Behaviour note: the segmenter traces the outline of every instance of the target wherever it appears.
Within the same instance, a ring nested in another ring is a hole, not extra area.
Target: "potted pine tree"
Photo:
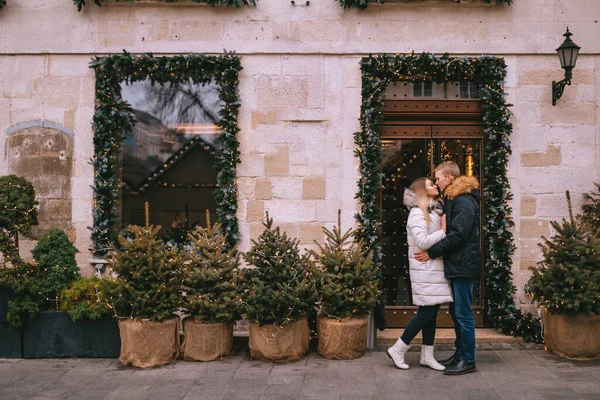
[[[159,366],[177,360],[179,353],[179,317],[174,314],[180,304],[182,277],[182,261],[178,249],[167,245],[158,236],[159,226],[155,227],[148,224],[144,227],[130,225],[127,230],[132,236],[128,238],[119,235],[120,248],[114,247],[110,259],[113,271],[117,276],[114,289],[108,296],[110,303],[120,318],[118,322],[121,340],[120,360],[123,364],[143,368]]]
[[[281,233],[279,227],[273,228],[273,220],[267,213],[264,231],[257,240],[253,240],[251,249],[243,255],[247,263],[254,267],[245,270],[244,287],[242,298],[249,323],[249,346],[251,357],[269,362],[289,362],[301,359],[308,352],[309,340],[309,331],[306,313],[312,303],[314,288],[311,275],[308,271],[309,259],[307,255],[300,255],[298,241],[289,238],[285,232]]]
[[[186,360],[210,361],[231,356],[233,345],[233,323],[238,318],[239,300],[236,288],[239,262],[239,257],[236,247],[228,249],[227,242],[227,235],[220,234],[221,226],[218,222],[211,227],[207,220],[207,229],[197,226],[195,231],[189,233],[188,238],[190,242],[189,253],[185,258],[183,284],[183,311],[190,316],[183,319],[184,341],[182,348],[182,356]]]
[[[528,282],[527,288],[533,300],[538,303],[543,312],[542,317],[544,325],[544,339],[548,349],[559,356],[571,359],[587,360],[600,358],[600,273],[600,229],[594,229],[588,217],[578,221],[573,218],[570,196],[567,190],[567,197],[570,219],[560,222],[552,221],[551,225],[556,233],[549,239],[542,237],[543,260],[531,269],[533,274]]]
[[[368,332],[368,315],[373,309],[379,294],[377,272],[370,253],[365,249],[362,241],[355,242],[355,232],[351,228],[342,235],[340,212],[338,210],[338,225],[331,230],[323,227],[326,238],[324,246],[317,242],[320,252],[310,252],[316,259],[316,279],[318,316],[317,317],[318,351],[321,356],[330,359],[352,359],[360,357],[365,352]]]

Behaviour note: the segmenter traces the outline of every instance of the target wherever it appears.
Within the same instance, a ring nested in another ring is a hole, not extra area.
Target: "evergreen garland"
[[[343,8],[348,9],[353,8],[361,10],[366,9],[370,3],[377,3],[381,4],[388,3],[396,3],[405,2],[408,0],[345,0],[340,0],[340,4]],[[506,4],[511,5],[515,0],[497,0],[497,3],[502,4]],[[474,0],[454,0],[454,2],[458,4],[466,3],[470,3]],[[491,4],[493,0],[483,0],[484,3]]]
[[[256,0],[188,0],[189,3],[206,3],[210,7],[221,6],[235,8],[240,8],[243,6],[249,6],[251,5],[256,7]],[[78,11],[82,10],[83,6],[85,6],[85,0],[72,0],[77,7]],[[94,4],[101,8],[102,5],[102,0],[93,0]],[[176,2],[176,0],[166,0],[167,3],[172,3]],[[2,2],[6,0],[0,0],[0,9],[2,6]],[[133,3],[134,3],[134,0],[125,0]]]
[[[484,132],[486,136],[484,172],[484,247],[486,254],[484,278],[487,298],[487,313],[495,329],[501,329],[503,333],[522,337],[526,340],[540,342],[540,322],[529,313],[525,315],[517,308],[512,295],[517,291],[512,282],[511,257],[515,249],[512,232],[508,229],[514,225],[508,203],[512,196],[507,175],[508,158],[511,153],[510,140],[512,125],[502,83],[506,75],[506,66],[503,59],[491,56],[451,58],[446,54],[440,57],[427,53],[417,55],[397,55],[383,54],[363,60],[361,64],[362,80],[361,130],[353,135],[357,146],[355,154],[359,159],[360,167],[359,190],[356,197],[360,199],[360,212],[356,217],[358,222],[357,235],[372,249],[376,266],[381,264],[379,237],[380,223],[380,209],[376,200],[382,181],[381,160],[382,156],[381,143],[378,128],[383,119],[384,96],[389,82],[408,82],[423,81],[441,83],[446,82],[473,81],[479,83],[482,90]]]
[[[161,57],[155,58],[151,53],[135,56],[124,51],[123,54],[96,58],[92,60],[90,67],[95,69],[97,73],[95,114],[93,118],[94,140],[94,156],[91,161],[94,167],[94,191],[92,239],[95,254],[103,257],[117,240],[118,223],[117,206],[121,184],[121,176],[119,168],[121,148],[124,137],[132,131],[134,120],[132,109],[121,97],[121,81],[131,83],[144,80],[148,78],[154,83],[165,84],[181,84],[190,80],[195,84],[205,84],[213,81],[219,84],[219,98],[223,103],[218,124],[222,131],[217,140],[221,148],[215,151],[215,167],[218,172],[217,179],[217,187],[214,193],[217,205],[218,222],[222,225],[223,233],[227,234],[229,246],[233,246],[238,240],[236,164],[240,162],[237,117],[240,106],[237,89],[239,81],[238,75],[242,68],[239,57],[232,52],[221,56],[211,56],[195,54],[185,56]]]

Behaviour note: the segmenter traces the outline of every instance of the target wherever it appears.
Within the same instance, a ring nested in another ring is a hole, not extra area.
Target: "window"
[[[122,97],[131,105],[136,122],[132,132],[124,138],[122,156],[123,183],[121,217],[123,228],[130,224],[144,225],[144,203],[150,202],[150,224],[163,226],[160,233],[165,239],[181,243],[185,240],[187,231],[198,224],[204,225],[206,209],[211,213],[211,221],[216,221],[216,203],[212,195],[217,183],[217,173],[213,167],[214,159],[213,152],[220,145],[215,141],[221,131],[218,126],[219,112],[223,105],[219,98],[219,85],[214,83],[204,85],[189,83],[181,84],[152,84],[149,79],[131,84],[121,83]]]
[[[412,98],[423,99],[429,98],[434,99],[479,99],[480,87],[478,83],[466,81],[437,83],[422,81],[417,81],[411,84],[409,83],[393,83],[388,86],[386,97],[389,99],[408,99]]]

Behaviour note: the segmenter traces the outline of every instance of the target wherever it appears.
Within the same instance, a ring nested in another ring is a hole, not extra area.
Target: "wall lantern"
[[[575,67],[580,47],[575,44],[570,38],[571,34],[567,26],[566,32],[563,36],[567,37],[562,44],[556,49],[562,67],[565,71],[565,79],[558,82],[554,81],[552,83],[552,104],[556,106],[556,102],[562,95],[566,85],[571,85],[572,73],[572,69]]]

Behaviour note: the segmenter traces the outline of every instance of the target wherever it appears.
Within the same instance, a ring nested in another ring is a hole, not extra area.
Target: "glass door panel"
[[[405,134],[402,125],[393,128],[387,127],[383,133],[382,145],[383,149],[382,165],[383,179],[380,199],[382,224],[381,236],[384,298],[388,307],[389,327],[404,326],[417,310],[413,305],[408,260],[408,247],[406,241],[406,223],[409,212],[403,204],[403,191],[416,179],[424,176],[432,178],[434,167],[444,161],[455,161],[464,175],[477,177],[482,184],[482,139],[473,133],[478,127],[469,127],[465,129],[448,129],[430,124],[426,129],[415,129],[411,126]],[[477,326],[483,325],[481,308],[482,304],[481,284],[474,289],[473,305]],[[447,315],[447,310],[442,310],[439,314],[447,316],[438,320],[439,327],[451,326],[451,321]],[[452,133],[460,138],[450,138]]]

